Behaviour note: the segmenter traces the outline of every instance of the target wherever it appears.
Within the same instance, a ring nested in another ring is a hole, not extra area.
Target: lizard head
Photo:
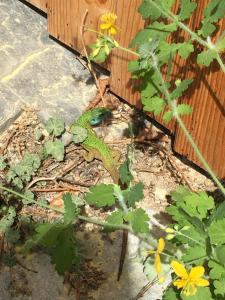
[[[90,111],[90,117],[89,122],[91,126],[95,126],[100,124],[101,123],[106,119],[111,117],[112,113],[110,112],[112,111],[103,107],[98,107],[100,108],[95,108],[91,110]]]

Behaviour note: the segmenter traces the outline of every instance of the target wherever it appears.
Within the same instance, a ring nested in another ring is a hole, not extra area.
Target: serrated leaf
[[[201,220],[204,218],[208,217],[207,216],[208,211],[213,209],[214,207],[214,199],[210,196],[208,196],[206,192],[202,192],[196,193],[192,192],[184,198],[184,202],[181,205],[182,209],[186,212],[191,216],[195,217]]]
[[[139,62],[137,61],[130,61],[128,64],[128,71],[132,73],[138,71],[139,69]]]
[[[149,223],[149,218],[145,211],[141,208],[138,208],[128,213],[125,217],[126,221],[129,221],[131,224],[132,228],[135,233],[148,233],[149,231],[149,226],[148,221]]]
[[[57,240],[57,243],[53,251],[53,262],[56,266],[55,267],[57,271],[60,275],[64,274],[67,271],[69,271],[73,263],[74,257],[75,259],[74,242],[74,235],[73,228],[74,227],[70,226],[69,227],[62,231],[60,233]]]
[[[133,40],[130,45],[130,47],[138,46],[139,45],[152,39],[159,38],[157,39],[163,40],[167,38],[171,33],[177,30],[177,25],[174,23],[166,24],[162,22],[155,21],[149,25],[144,29],[139,32]]]
[[[0,171],[2,171],[6,168],[7,164],[5,162],[5,157],[4,156],[0,156]]]
[[[163,117],[163,121],[167,123],[168,123],[172,120],[173,116],[173,112],[172,111],[168,111],[164,113]]]
[[[193,81],[193,79],[185,79],[187,80],[180,81],[179,85],[175,88],[171,94],[171,99],[177,99],[182,96],[183,92],[187,90],[189,87],[189,86]]]
[[[54,222],[52,223],[45,223],[37,225],[36,229],[36,233],[33,237],[31,243],[32,241],[33,246],[37,245],[41,245],[47,247],[53,246],[55,245],[59,235],[64,229],[65,228],[64,224],[58,222]]]
[[[13,244],[17,243],[20,238],[20,234],[19,230],[18,230],[14,228],[10,227],[6,230],[5,234],[5,238],[7,242]]]
[[[129,183],[133,180],[133,176],[130,171],[129,168],[129,161],[127,160],[119,167],[119,171],[120,179],[122,184],[126,184],[129,185]]]
[[[67,194],[63,194],[64,210],[64,224],[68,225],[73,223],[77,216],[77,208],[74,202],[73,203],[73,198],[71,194],[72,193],[65,193]]]
[[[216,60],[217,54],[217,53],[214,49],[211,49],[204,51],[199,54],[198,53],[197,59],[197,63],[201,65],[207,66],[208,67],[215,58]]]
[[[210,21],[215,22],[219,21],[220,19],[224,17],[225,13],[225,9],[223,1],[219,0],[211,0],[209,4],[207,6],[204,11],[204,16],[209,19],[210,17]]]
[[[201,264],[202,260],[204,260],[205,259],[207,255],[206,250],[205,248],[201,247],[199,245],[197,246],[190,247],[186,250],[185,255],[182,256],[182,261],[184,261],[186,263],[194,261],[195,264]]]
[[[189,55],[193,52],[194,52],[194,46],[189,42],[183,42],[185,43],[181,43],[178,49],[178,52],[180,56],[184,59],[187,59]]]
[[[211,243],[215,245],[221,245],[225,244],[225,218],[220,220],[214,221],[210,224],[210,225],[208,230]]]
[[[179,300],[181,299],[178,290],[174,290],[176,289],[171,287],[167,289],[166,290],[163,295],[163,300]]]
[[[64,145],[62,141],[57,140],[55,141],[47,141],[44,146],[46,151],[47,155],[51,155],[58,161],[63,161],[64,157]]]
[[[216,254],[216,255],[220,263],[224,266],[225,266],[225,246],[219,246],[218,248],[217,246],[215,250]]]
[[[53,134],[55,136],[59,136],[63,133],[65,129],[65,125],[63,120],[59,118],[50,118],[47,122],[45,127],[49,134]]]
[[[183,21],[187,19],[191,16],[193,12],[196,8],[197,7],[197,3],[193,2],[189,0],[181,0],[181,5],[180,9],[179,18],[182,22]]]
[[[149,99],[142,99],[142,104],[144,105],[143,109],[146,111],[154,113],[155,115],[159,115],[163,110],[164,109],[166,104],[165,103],[164,99],[156,96]]]
[[[181,293],[181,299],[184,300],[203,300],[201,299],[208,300],[212,300],[212,296],[210,291],[208,287],[199,287],[198,286],[197,291],[194,295],[190,296],[186,296],[185,294]]]
[[[219,279],[223,277],[225,277],[225,268],[216,262],[211,260],[210,260],[208,264],[209,268],[211,269],[209,273],[210,278],[214,280],[215,279]]]
[[[132,207],[136,204],[135,203],[143,199],[144,195],[143,193],[144,187],[143,183],[140,182],[135,185],[131,187],[131,188],[124,191],[123,190],[123,194],[125,198],[125,200],[128,205],[128,207]]]
[[[33,194],[30,190],[26,190],[24,193],[24,197],[25,195],[26,199],[23,198],[22,200],[23,204],[27,205],[33,203],[34,197],[34,192]]]
[[[114,205],[116,200],[114,194],[114,185],[112,184],[101,184],[99,185],[98,185],[91,187],[89,192],[85,195],[85,199],[89,205],[94,205],[98,207],[110,206]]]
[[[192,107],[190,105],[186,104],[180,104],[177,106],[177,110],[178,114],[182,116],[183,115],[187,115],[191,113],[192,113]]]
[[[224,38],[219,40],[216,44],[216,48],[220,51],[223,52],[221,51],[225,49],[225,36]]]
[[[76,143],[81,143],[87,138],[88,134],[88,133],[87,129],[76,125],[74,126],[72,125],[70,129],[70,131],[73,135],[73,142]]]
[[[153,5],[152,2],[155,2],[158,6],[168,8],[166,9],[170,10],[174,3],[174,0],[164,0],[162,4],[162,1],[160,0],[156,0],[152,1],[148,0],[143,0],[138,10],[144,19],[150,18],[153,21],[157,19],[162,15],[160,10]]]
[[[217,295],[225,296],[225,278],[221,278],[220,280],[215,280],[213,283],[213,284],[215,288],[214,292],[216,296]]]
[[[7,213],[0,219],[0,233],[4,233],[11,227],[14,222],[15,216],[16,218],[16,213],[15,208],[10,206],[8,209]]]
[[[213,214],[213,217],[218,220],[225,218],[225,201],[221,202],[223,203],[220,203],[216,209]]]
[[[119,209],[120,210],[118,210],[114,212],[106,218],[106,222],[112,224],[118,225],[122,225],[123,223],[124,212],[123,211]],[[114,231],[115,229],[115,228],[108,226],[103,229],[108,232],[109,231]]]

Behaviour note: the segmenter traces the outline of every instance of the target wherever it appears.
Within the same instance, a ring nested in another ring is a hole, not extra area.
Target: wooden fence
[[[196,63],[196,59],[191,57],[186,64],[182,59],[177,58],[173,72],[173,76],[182,79],[191,77],[195,79],[191,88],[181,100],[182,102],[189,103],[193,108],[194,112],[189,116],[185,118],[185,122],[192,135],[204,156],[220,178],[225,177],[225,165],[224,161],[225,153],[225,87],[224,89],[225,76],[218,66],[216,62],[209,68],[205,68],[199,67]],[[86,26],[97,29],[99,25],[100,17],[103,13],[110,11],[115,13],[118,17],[117,25],[121,29],[117,39],[123,46],[127,47],[138,31],[144,27],[145,23],[138,14],[137,9],[142,1],[140,0],[29,0],[27,1],[47,13],[48,17],[48,26],[49,34],[77,51],[82,53],[82,49],[79,31],[81,22],[86,9],[88,9],[88,15]],[[132,87],[132,80],[127,69],[127,65],[132,56],[117,49],[109,60],[105,67],[110,71],[110,89],[116,94],[124,99],[131,104],[140,107],[140,99],[139,95]],[[159,118],[158,121],[168,128],[175,136],[174,150],[200,166],[201,166],[194,152],[182,132],[178,127],[176,123],[166,126]],[[193,29],[199,26],[202,15],[203,9],[209,0],[199,0],[197,9],[190,20],[189,24]],[[86,31],[85,36],[86,43],[89,44],[95,40],[96,36],[92,33]],[[225,24],[225,20],[223,20],[218,31],[218,35],[224,30]]]

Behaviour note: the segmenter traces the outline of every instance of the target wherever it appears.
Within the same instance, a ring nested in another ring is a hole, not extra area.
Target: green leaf
[[[225,278],[221,278],[220,280],[217,280],[213,282],[213,284],[215,288],[214,292],[216,296],[217,295],[225,296]]]
[[[106,218],[106,222],[111,224],[118,225],[122,225],[123,223],[124,212],[123,211],[119,209],[120,210],[118,210],[114,212]],[[115,229],[115,228],[108,226],[103,229],[108,232],[109,231],[114,231]]]
[[[7,242],[13,244],[17,243],[20,238],[20,235],[19,230],[18,230],[14,228],[10,227],[6,230],[5,234],[5,238]]]
[[[206,258],[207,255],[206,250],[206,249],[198,245],[199,246],[195,246],[187,248],[185,255],[183,255],[182,260],[183,261],[186,263],[190,262],[195,261],[194,263],[198,265],[199,264],[201,264],[202,260]]]
[[[129,160],[126,160],[119,168],[120,179],[122,183],[123,184],[125,184],[129,185],[129,183],[133,180],[133,176],[130,171],[129,168]]]
[[[167,289],[166,290],[163,295],[163,300],[178,300],[182,299],[180,297],[180,292],[179,294],[178,290],[174,290],[176,289],[171,287]]]
[[[187,115],[191,113],[192,113],[192,107],[190,105],[186,104],[180,104],[177,106],[177,110],[178,114],[182,116],[183,115]]]
[[[215,245],[221,245],[225,244],[225,218],[220,220],[214,221],[210,224],[210,225],[208,230],[211,243]]]
[[[128,64],[128,71],[132,73],[138,71],[139,69],[139,62],[137,61],[130,61]]]
[[[150,0],[143,0],[138,10],[144,19],[152,18],[150,19],[153,21],[157,19],[162,15],[160,10],[154,6]],[[152,2],[154,2],[159,6],[166,9],[170,10],[173,5],[175,1],[173,0],[164,0],[163,2],[160,0],[155,0]],[[162,17],[164,17],[163,15]]]
[[[185,79],[187,80],[179,81],[179,85],[178,83],[177,86],[173,91],[171,94],[171,99],[177,99],[182,96],[184,91],[186,91],[189,87],[189,86],[193,81],[193,79]]]
[[[219,246],[218,248],[217,246],[215,250],[216,254],[216,255],[221,264],[225,266],[225,246]]]
[[[196,8],[197,7],[197,3],[193,2],[189,0],[181,0],[181,6],[179,15],[179,19],[182,21],[186,20],[187,19],[191,16],[193,12]]]
[[[208,264],[209,268],[211,269],[209,273],[210,278],[214,280],[215,279],[219,279],[223,277],[225,277],[225,268],[216,262],[212,260],[210,260]]]
[[[72,125],[70,129],[70,130],[73,135],[73,142],[76,143],[81,143],[87,138],[88,134],[88,133],[87,129],[76,125]]]
[[[7,164],[5,162],[5,157],[4,156],[0,156],[0,171],[2,171],[6,168]]]
[[[69,225],[67,224],[72,224],[77,217],[77,207],[73,201],[73,197],[72,197],[71,193],[65,193],[67,194],[63,194],[64,210],[64,224]]]
[[[16,265],[17,263],[15,257],[9,254],[6,253],[2,255],[1,259],[3,264],[11,268],[12,267]]]
[[[55,141],[47,141],[44,146],[46,151],[47,155],[51,155],[58,161],[63,161],[64,157],[64,145],[62,141],[57,140]]]
[[[142,100],[142,104],[144,105],[143,109],[146,111],[155,113],[155,115],[159,115],[163,110],[164,109],[166,104],[165,103],[164,99],[156,96],[149,99],[146,99],[148,98]]]
[[[196,193],[192,192],[188,194],[190,195],[186,195],[184,199],[183,198],[183,203],[180,205],[184,211],[188,213],[189,215],[197,218],[201,220],[207,217],[208,211],[214,208],[214,199],[210,196],[208,196],[206,192],[202,192]]]
[[[101,184],[99,185],[98,185],[91,187],[89,192],[85,195],[85,199],[89,205],[94,205],[98,207],[110,206],[114,205],[116,200],[114,194],[114,185],[112,184]]]
[[[3,216],[0,220],[0,233],[4,233],[13,225],[15,217],[16,217],[16,211],[14,207],[10,206],[7,211],[6,215]]]
[[[33,244],[32,247],[36,246],[37,245],[41,245],[47,247],[53,246],[55,245],[59,235],[64,229],[65,228],[64,224],[58,222],[55,222],[51,223],[45,223],[37,225],[36,230],[35,228],[36,233],[33,237],[31,245],[32,244]]]
[[[47,122],[45,127],[49,134],[53,134],[55,136],[59,136],[63,133],[65,129],[65,125],[63,120],[59,118],[50,118]]]
[[[166,24],[162,22],[155,21],[149,25],[144,29],[139,32],[133,40],[130,45],[130,47],[138,46],[139,45],[152,39],[159,38],[157,39],[163,40],[167,38],[171,33],[177,30],[177,25],[174,23]]]
[[[225,37],[221,39],[216,43],[216,48],[221,51],[225,49]]]
[[[53,251],[53,263],[57,266],[55,266],[57,271],[60,275],[66,273],[64,272],[69,271],[73,263],[73,261],[75,257],[75,251],[73,226],[69,226],[69,227],[62,231],[59,234],[56,246]]]
[[[140,182],[135,185],[131,187],[131,188],[124,191],[123,192],[124,197],[129,207],[133,207],[135,204],[137,202],[143,199],[144,198],[144,194],[143,193],[144,187],[143,183]]]
[[[34,193],[33,193],[29,190],[26,190],[24,193],[24,197],[25,195],[26,199],[22,199],[23,204],[28,205],[33,203],[34,197]]]
[[[172,191],[171,194],[173,200],[176,201],[184,201],[185,198],[189,195],[190,195],[191,191],[187,188],[183,186],[178,186],[175,191]]]
[[[210,291],[208,287],[198,287],[197,290],[196,294],[195,294],[191,296],[185,296],[182,292],[181,295],[181,299],[184,300],[200,300],[204,299],[205,300],[212,300],[212,296]]]
[[[132,211],[128,213],[125,217],[126,221],[129,221],[131,224],[132,228],[135,233],[148,233],[149,231],[149,226],[148,221],[149,223],[149,218],[145,211],[141,208],[139,208],[137,209]]]
[[[208,67],[215,58],[216,60],[217,54],[217,53],[214,49],[211,49],[204,51],[199,54],[198,53],[197,59],[197,63],[201,65],[207,66]]]
[[[170,111],[165,112],[163,116],[163,118],[164,122],[168,123],[172,120],[173,116],[173,112],[169,110]]]
[[[180,45],[178,49],[178,52],[180,56],[184,59],[187,59],[189,55],[193,52],[194,52],[194,47],[191,43],[190,41],[182,43],[178,44]]]
[[[222,203],[218,205],[218,206],[213,214],[213,217],[217,220],[219,220],[225,218],[225,201],[222,202]]]

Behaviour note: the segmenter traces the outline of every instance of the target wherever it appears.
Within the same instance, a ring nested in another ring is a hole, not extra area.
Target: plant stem
[[[202,243],[192,238],[191,237],[180,232],[177,232],[177,235],[179,235],[183,236],[197,244],[201,246],[205,247],[205,244]]]
[[[225,197],[225,189],[219,180],[214,173],[204,157],[195,143],[191,135],[187,129],[184,123],[180,117],[179,114],[176,114],[175,117],[179,125],[183,131],[186,137],[190,143],[195,152],[202,163],[204,167],[210,175]]]
[[[130,226],[129,225],[121,224],[122,225],[113,224],[107,223],[109,222],[100,221],[96,219],[91,218],[80,215],[78,215],[78,217],[79,219],[88,223],[94,224],[97,225],[104,227],[110,227],[116,229],[121,229],[121,230],[125,229],[133,233],[133,232]]]
[[[218,63],[219,63],[220,66],[224,73],[225,73],[225,66],[223,62],[219,53],[217,51],[217,58],[216,58]]]
[[[173,113],[173,115],[176,119],[179,125],[183,131],[186,137],[190,143],[195,152],[199,159],[202,163],[204,167],[223,194],[225,197],[225,189],[219,180],[216,176],[211,168],[200,151],[198,147],[194,141],[192,137],[181,118],[177,111],[176,101],[171,101],[171,97],[167,87],[166,86],[164,79],[162,75],[162,74],[158,68],[157,64],[156,62],[153,66],[153,67],[158,74],[160,78],[164,94],[166,98],[167,105],[169,106]],[[152,53],[153,61],[156,61],[157,57],[153,54]]]
[[[165,6],[162,7],[156,4],[154,1],[150,0],[149,0],[153,6],[159,10],[164,16],[171,20],[181,28],[185,31],[191,36],[193,40],[195,40],[200,44],[209,49],[210,49],[209,44],[205,41],[188,27],[180,21],[179,20],[175,14],[174,14],[169,10],[165,8]]]
[[[60,213],[64,213],[63,210],[57,208],[51,207],[47,204],[42,203],[37,201],[33,199],[31,199],[27,197],[22,194],[11,189],[7,188],[4,186],[0,185],[0,189],[8,192],[16,196],[29,202],[30,203],[32,203],[38,205],[40,207],[52,210],[53,211]]]

